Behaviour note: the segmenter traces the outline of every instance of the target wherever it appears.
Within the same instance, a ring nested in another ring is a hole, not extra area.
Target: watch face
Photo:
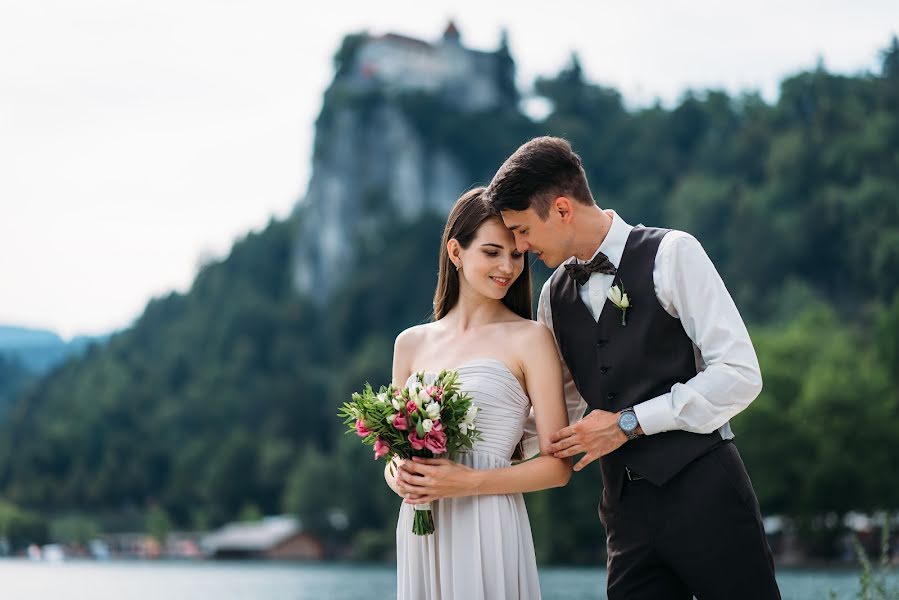
[[[621,415],[619,419],[619,426],[626,432],[630,432],[635,430],[638,426],[638,421],[634,413],[626,412]]]

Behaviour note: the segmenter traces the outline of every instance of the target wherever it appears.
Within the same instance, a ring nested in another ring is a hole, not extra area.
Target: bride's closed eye
[[[511,256],[512,256],[513,259],[517,260],[523,257],[523,254],[518,252],[513,252]],[[499,255],[499,252],[495,251],[485,251],[485,254],[491,257],[495,257]]]

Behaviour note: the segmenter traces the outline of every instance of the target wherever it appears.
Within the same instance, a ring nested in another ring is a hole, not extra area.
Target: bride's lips
[[[512,279],[509,277],[506,278],[491,276],[491,280],[495,283],[501,287],[506,287],[511,283]]]

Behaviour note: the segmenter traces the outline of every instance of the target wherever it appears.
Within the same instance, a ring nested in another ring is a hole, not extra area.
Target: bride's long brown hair
[[[452,239],[456,239],[462,248],[468,249],[482,224],[491,219],[495,219],[502,223],[501,219],[491,212],[483,194],[486,188],[478,187],[468,191],[457,200],[449,214],[444,231],[440,250],[438,279],[433,302],[434,321],[441,319],[458,303],[460,287],[459,274],[450,259],[447,244]],[[528,256],[524,256],[522,272],[509,289],[502,301],[509,309],[526,319],[532,319],[531,283]]]

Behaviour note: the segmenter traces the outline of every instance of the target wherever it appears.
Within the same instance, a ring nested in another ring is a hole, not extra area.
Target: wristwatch
[[[639,421],[632,407],[621,411],[618,417],[617,424],[630,441],[638,436]]]

